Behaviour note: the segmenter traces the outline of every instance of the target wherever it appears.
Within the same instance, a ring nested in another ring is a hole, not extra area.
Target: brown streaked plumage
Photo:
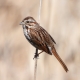
[[[68,68],[67,67],[60,57],[56,51],[56,50],[54,46],[54,42],[56,45],[56,42],[54,40],[47,31],[40,26],[33,17],[27,16],[29,17],[27,17],[24,19],[23,20],[21,23],[22,27],[23,27],[23,31],[26,38],[35,48],[43,51],[51,55],[53,54],[57,59],[60,63],[66,72],[68,71]]]

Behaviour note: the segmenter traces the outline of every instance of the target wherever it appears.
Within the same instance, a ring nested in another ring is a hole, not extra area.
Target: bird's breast
[[[27,39],[31,39],[30,38],[29,34],[30,30],[25,28],[23,30],[24,34]]]

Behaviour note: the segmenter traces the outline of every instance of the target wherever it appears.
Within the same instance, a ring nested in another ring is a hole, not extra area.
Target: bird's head
[[[28,27],[31,27],[36,25],[37,24],[38,24],[34,18],[29,16],[25,18],[24,18],[20,24],[21,25],[23,25],[24,27],[24,25]]]

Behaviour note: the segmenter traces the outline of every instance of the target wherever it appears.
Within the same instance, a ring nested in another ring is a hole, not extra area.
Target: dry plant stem
[[[39,58],[36,58],[40,56],[38,55],[40,54],[44,51],[42,51],[38,54],[38,49],[36,47],[36,52],[34,57],[33,60],[35,57],[35,63],[34,76],[34,80],[36,80],[37,67],[37,59]],[[40,0],[39,11],[39,21],[40,23],[40,19],[41,7],[42,0]]]
[[[34,75],[34,80],[36,80],[36,75],[37,77],[36,73],[37,75],[37,58],[35,58],[35,64]]]
[[[34,80],[36,80],[36,76],[37,70],[37,61],[38,57],[37,59],[38,55],[38,49],[36,47],[36,52],[33,59],[35,58],[35,63],[34,74]]]
[[[39,23],[40,21],[40,16],[41,12],[42,0],[40,0],[39,11],[39,15],[38,13],[39,19]]]

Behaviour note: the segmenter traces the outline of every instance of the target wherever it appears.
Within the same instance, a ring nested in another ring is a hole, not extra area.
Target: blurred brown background
[[[42,26],[50,33],[55,40],[57,44],[55,46],[58,53],[69,68],[69,72],[67,73],[64,71],[62,67],[59,63],[55,58],[54,56],[51,56],[45,53],[40,55],[38,60],[37,79],[38,80],[80,80],[80,0],[42,0],[41,18],[39,22],[38,16],[39,8],[39,0],[0,0],[0,80],[33,80],[34,78],[34,62],[33,57],[35,52],[35,48],[28,43],[23,34],[22,26],[19,25],[23,18],[27,16],[31,16],[35,18],[40,24]]]

